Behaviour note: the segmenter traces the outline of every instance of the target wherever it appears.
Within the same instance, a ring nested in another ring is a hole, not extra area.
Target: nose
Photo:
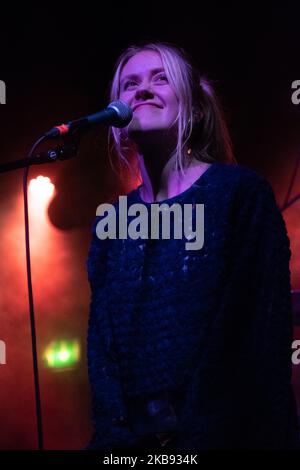
[[[139,87],[136,90],[136,95],[135,97],[137,100],[140,99],[144,100],[149,99],[153,99],[154,95],[150,85],[147,81],[147,83],[141,83]]]

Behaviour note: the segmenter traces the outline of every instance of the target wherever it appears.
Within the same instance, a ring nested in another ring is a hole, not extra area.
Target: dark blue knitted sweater
[[[291,253],[286,228],[269,183],[255,172],[242,166],[215,162],[187,191],[168,200],[158,202],[204,204],[204,247],[196,251],[186,251],[184,240],[98,240],[95,231],[99,216],[95,221],[87,265],[92,294],[88,335],[88,365],[92,396],[93,420],[95,432],[89,448],[108,449],[123,448],[138,445],[139,438],[131,427],[128,404],[164,391],[173,398],[179,425],[176,444],[178,450],[222,448],[283,448],[296,446],[296,414],[291,385],[291,357],[292,327],[289,262]],[[137,188],[128,195],[128,205],[142,201]]]

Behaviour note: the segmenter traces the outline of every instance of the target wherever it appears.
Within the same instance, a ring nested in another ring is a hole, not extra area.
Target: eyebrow
[[[122,84],[126,81],[130,79],[138,79],[139,77],[139,75],[137,74],[130,74],[128,75],[127,75],[120,80],[120,84]],[[164,68],[163,68],[159,67],[161,68],[157,68],[150,70],[151,76],[152,76],[156,74],[161,72],[165,72]]]

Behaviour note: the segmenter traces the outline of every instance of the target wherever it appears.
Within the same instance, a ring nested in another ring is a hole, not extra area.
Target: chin
[[[132,121],[128,128],[128,132],[129,136],[139,133],[149,133],[153,132],[155,133],[159,132],[163,132],[168,129],[165,125],[156,123],[155,124],[149,120],[137,120],[137,119]]]
[[[154,139],[160,136],[161,137],[166,132],[166,128],[155,127],[151,126],[139,126],[141,127],[128,129],[128,136],[133,140],[139,140],[152,138]]]

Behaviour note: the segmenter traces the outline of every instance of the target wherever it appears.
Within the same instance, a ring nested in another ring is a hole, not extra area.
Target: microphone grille
[[[114,127],[120,127],[118,128],[126,127],[130,122],[132,120],[133,114],[132,110],[128,104],[120,100],[116,100],[118,101],[114,101],[108,105],[108,108],[112,108],[117,112],[118,118],[114,124]]]

